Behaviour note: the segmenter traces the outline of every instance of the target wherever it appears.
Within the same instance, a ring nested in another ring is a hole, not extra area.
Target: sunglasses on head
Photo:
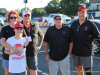
[[[61,20],[61,18],[55,18],[55,20]]]
[[[10,19],[14,19],[12,18],[16,19],[18,17],[10,17]]]
[[[24,17],[28,17],[26,16],[30,17],[30,15],[24,15]]]

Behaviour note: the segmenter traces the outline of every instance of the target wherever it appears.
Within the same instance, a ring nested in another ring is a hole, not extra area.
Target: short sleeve
[[[44,41],[47,42],[49,42],[49,30],[48,28],[44,37]]]
[[[93,38],[100,38],[100,35],[99,37],[100,33],[96,25],[93,23],[92,28],[92,32]]]
[[[43,35],[43,33],[39,27],[38,28],[38,35],[41,36]]]
[[[6,27],[3,27],[1,30],[1,38],[7,38],[7,34]]]

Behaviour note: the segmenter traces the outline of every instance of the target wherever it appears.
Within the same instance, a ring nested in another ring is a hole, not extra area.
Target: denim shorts
[[[2,68],[9,68],[9,60],[2,59]]]
[[[38,66],[37,56],[32,56],[34,57],[27,57],[27,64],[29,69],[33,70],[37,70],[38,69],[37,65]]]

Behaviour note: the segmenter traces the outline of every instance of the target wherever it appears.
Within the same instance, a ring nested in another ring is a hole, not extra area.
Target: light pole
[[[27,10],[26,7],[27,0],[24,0],[25,6],[25,10]]]

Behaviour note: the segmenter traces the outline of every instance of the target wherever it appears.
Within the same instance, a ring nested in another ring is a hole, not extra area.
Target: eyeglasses
[[[61,18],[55,18],[56,22],[58,20],[61,20]]]
[[[14,19],[12,18],[16,19],[18,17],[10,17],[10,19]]]
[[[28,17],[26,16],[30,17],[30,15],[24,15],[24,17]]]

